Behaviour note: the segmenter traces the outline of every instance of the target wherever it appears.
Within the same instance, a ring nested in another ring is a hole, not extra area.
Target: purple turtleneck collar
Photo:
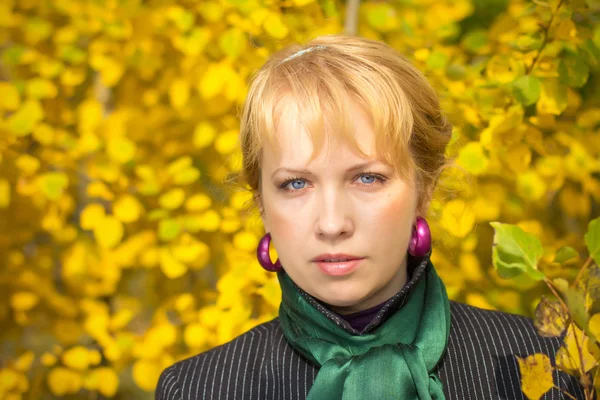
[[[385,301],[371,308],[364,310],[348,314],[343,315],[338,313],[338,315],[348,322],[353,328],[360,332],[364,330],[367,325],[375,316],[379,311],[390,299],[386,299]]]

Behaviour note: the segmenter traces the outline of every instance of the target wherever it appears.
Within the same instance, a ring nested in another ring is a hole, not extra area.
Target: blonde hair
[[[260,170],[261,154],[264,142],[278,143],[275,131],[278,122],[277,103],[288,95],[293,99],[313,142],[312,160],[318,155],[326,138],[325,130],[343,135],[361,155],[366,156],[354,138],[352,111],[350,101],[355,101],[370,117],[375,136],[375,147],[377,154],[390,164],[403,179],[410,182],[413,170],[416,178],[415,186],[418,193],[418,212],[428,203],[439,176],[444,169],[453,163],[445,157],[445,149],[451,137],[452,126],[442,112],[437,95],[423,74],[406,59],[386,43],[365,38],[336,34],[317,37],[305,45],[294,44],[275,53],[253,76],[241,116],[239,137],[242,153],[242,168],[240,177],[253,193],[256,201],[260,195]]]

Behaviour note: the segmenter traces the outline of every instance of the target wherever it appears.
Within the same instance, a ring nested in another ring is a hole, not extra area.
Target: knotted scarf
[[[450,309],[446,289],[429,259],[426,274],[416,284],[403,306],[374,331],[358,335],[351,334],[333,322],[306,300],[290,277],[282,270],[277,273],[282,291],[282,300],[279,310],[280,323],[286,338],[292,346],[308,359],[321,367],[306,400],[329,400],[400,399],[404,400],[425,399],[439,400],[445,399],[442,384],[438,376],[432,371],[443,356],[447,345],[450,327]]]

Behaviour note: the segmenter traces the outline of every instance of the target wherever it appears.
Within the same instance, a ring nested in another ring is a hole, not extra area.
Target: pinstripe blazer
[[[250,399],[305,400],[320,368],[306,359],[291,346],[285,338],[279,323],[279,318],[275,318],[248,331],[229,342],[197,355],[180,361],[162,371],[155,394],[155,400],[201,400]],[[447,349],[436,370],[443,384],[446,400],[482,399],[526,399],[521,390],[520,374],[516,356],[522,357],[536,353],[547,354],[555,366],[555,355],[564,338],[548,338],[538,335],[531,319],[518,315],[482,309],[450,300],[451,326]],[[402,306],[409,295],[416,281],[423,276],[428,264],[427,260],[417,261],[409,264],[410,280],[401,291],[389,300],[364,331],[369,331],[384,323],[387,317]],[[561,391],[567,392],[577,399],[584,399],[584,392],[576,379],[561,371],[554,371],[554,380],[556,387],[547,392],[541,399],[548,400],[569,399]],[[338,315],[311,296],[304,292],[306,298],[336,324],[355,334],[360,334]]]

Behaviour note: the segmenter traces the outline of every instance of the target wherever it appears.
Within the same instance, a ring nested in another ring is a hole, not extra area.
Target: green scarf
[[[372,332],[359,335],[353,335],[337,325],[306,300],[290,277],[282,270],[277,274],[282,290],[282,300],[279,310],[280,323],[286,338],[295,349],[321,368],[306,400],[329,400],[400,399],[405,400],[420,399],[445,400],[442,383],[433,370],[443,356],[447,345],[450,327],[450,308],[445,286],[428,259],[425,274],[417,283],[401,308],[392,314],[387,321]]]

